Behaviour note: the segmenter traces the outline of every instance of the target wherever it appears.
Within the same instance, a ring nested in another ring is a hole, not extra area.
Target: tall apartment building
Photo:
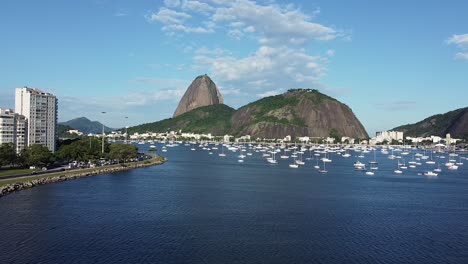
[[[52,94],[36,89],[25,87],[23,88],[17,88],[15,98],[15,112],[26,117],[28,124],[27,130],[28,134],[27,146],[35,144],[40,144],[48,147],[50,151],[55,152],[56,148],[57,134],[57,116],[58,102],[56,97]]]
[[[0,144],[7,143],[13,143],[15,147],[17,153],[19,153],[26,147],[27,143],[27,121],[25,117],[16,113],[11,109],[0,109]]]

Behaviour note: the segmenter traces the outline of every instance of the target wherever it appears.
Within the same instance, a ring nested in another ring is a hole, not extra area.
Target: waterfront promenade
[[[41,174],[41,175],[20,176],[12,178],[11,177],[0,179],[0,198],[13,192],[41,185],[86,177],[109,173],[131,170],[132,169],[162,164],[168,160],[165,157],[154,155],[151,159],[142,161],[118,164],[101,167],[82,169],[70,171],[64,171]]]

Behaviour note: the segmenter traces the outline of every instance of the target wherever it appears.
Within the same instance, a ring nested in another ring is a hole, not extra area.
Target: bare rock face
[[[223,99],[215,83],[205,74],[197,77],[191,84],[188,88],[178,105],[173,117],[176,117],[182,114],[203,106],[223,104]]]
[[[355,138],[367,138],[368,134],[360,122],[349,107],[335,99],[321,93],[316,90],[304,89],[294,89],[280,95],[264,98],[240,108],[234,114],[231,120],[233,129],[240,135],[249,135],[262,138],[282,138],[288,135],[295,137],[303,136],[322,137],[329,136],[332,130],[336,131],[340,135]]]

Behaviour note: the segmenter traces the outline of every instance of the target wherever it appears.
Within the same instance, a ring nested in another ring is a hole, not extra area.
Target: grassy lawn
[[[30,169],[0,169],[0,177],[5,176],[15,175],[27,173],[30,173],[34,170]]]

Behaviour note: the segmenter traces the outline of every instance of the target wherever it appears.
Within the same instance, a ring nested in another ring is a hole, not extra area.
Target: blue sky
[[[171,116],[186,88],[197,75],[208,73],[221,90],[225,103],[235,108],[265,96],[283,92],[290,88],[316,88],[349,105],[370,133],[417,121],[429,116],[468,106],[468,1],[288,1],[210,0],[200,1],[154,0],[129,1],[117,0],[45,1],[5,0],[0,5],[0,107],[14,107],[14,88],[26,86],[39,88],[56,94],[59,99],[59,121],[82,116],[116,127],[152,122]]]

